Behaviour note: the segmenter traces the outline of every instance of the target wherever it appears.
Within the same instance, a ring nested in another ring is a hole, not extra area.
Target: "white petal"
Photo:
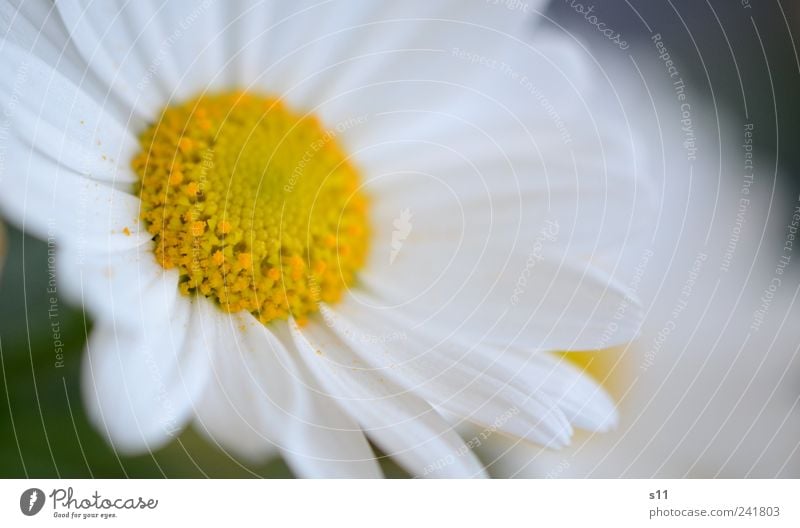
[[[327,60],[306,69],[307,75],[297,72],[295,85],[284,91],[290,102],[321,114],[332,128],[336,127],[351,152],[389,142],[407,133],[409,128],[420,129],[432,127],[441,132],[440,119],[443,114],[470,119],[476,112],[517,115],[529,126],[539,124],[558,134],[553,118],[573,113],[575,107],[586,108],[582,92],[587,88],[586,61],[576,49],[575,43],[554,34],[527,36],[530,25],[525,17],[496,5],[460,2],[458,6],[435,3],[426,4],[386,3],[387,9],[373,13],[366,9],[364,19],[350,28],[339,28],[293,53],[300,57],[316,48],[328,50]],[[403,121],[395,114],[404,112],[429,112],[439,115],[407,116],[407,125],[395,130],[387,130],[387,123]],[[365,117],[353,125],[352,119]]]
[[[69,36],[63,31],[59,31],[58,24],[53,23],[57,20],[51,17],[55,6],[47,2],[29,2],[22,0],[6,0],[0,4],[0,29],[7,42],[12,42],[25,49],[39,51],[43,56],[53,59],[60,47],[62,53],[66,51],[64,48]]]
[[[526,3],[525,13],[514,12],[503,6],[477,2],[444,1],[421,3],[375,2],[365,0],[353,0],[345,2],[319,2],[312,0],[289,2],[259,2],[248,1],[227,3],[233,13],[222,13],[220,17],[227,25],[224,43],[238,85],[249,87],[255,82],[265,90],[285,96],[295,104],[307,109],[313,108],[331,96],[390,72],[396,71],[402,77],[406,68],[417,72],[421,69],[436,71],[443,61],[439,58],[436,63],[423,64],[410,55],[397,54],[384,56],[381,61],[369,60],[358,64],[358,59],[386,51],[406,51],[412,48],[450,47],[456,42],[474,42],[475,34],[485,27],[499,35],[516,34],[525,24],[526,16],[541,8],[541,0]]]
[[[580,142],[580,157],[543,130],[527,131],[513,123],[499,130],[488,116],[480,115],[476,123],[460,127],[453,116],[439,116],[440,127],[418,142],[414,137],[387,143],[383,151],[397,150],[386,158],[377,155],[368,174],[374,174],[366,189],[374,197],[372,252],[362,276],[369,288],[403,312],[449,333],[463,331],[497,344],[518,344],[538,349],[571,349],[602,348],[629,341],[637,334],[640,318],[639,305],[623,281],[626,269],[618,263],[620,249],[639,239],[632,212],[641,210],[645,194],[636,185],[634,157],[619,144],[605,164],[602,145],[587,139]],[[401,131],[401,124],[386,129]],[[604,269],[594,264],[602,260]]]
[[[640,318],[639,308],[626,285],[627,270],[618,257],[622,248],[640,243],[642,233],[633,220],[647,205],[652,194],[636,172],[642,167],[629,135],[574,93],[574,105],[557,109],[570,132],[569,141],[562,137],[551,116],[528,101],[528,109],[520,107],[520,98],[492,99],[479,92],[466,97],[457,107],[444,112],[436,102],[447,87],[432,86],[422,93],[406,87],[402,96],[422,102],[406,108],[401,100],[392,111],[368,116],[368,126],[354,125],[353,134],[365,134],[355,154],[368,176],[364,191],[375,197],[371,221],[373,233],[370,258],[362,276],[370,289],[418,320],[441,327],[446,334],[464,329],[476,338],[483,336],[495,344],[514,342],[537,349],[602,348],[629,341],[637,334]],[[344,139],[354,139],[347,128]]]
[[[180,101],[208,90],[241,88],[233,74],[237,21],[254,17],[257,24],[263,23],[255,12],[244,8],[243,3],[213,2],[188,3],[184,2],[87,2],[80,0],[69,0],[58,4],[59,11],[82,57],[97,76],[107,82],[109,92],[125,101],[144,120],[154,120],[165,103],[174,99]]]
[[[517,348],[488,346],[478,343],[461,341],[456,335],[448,340],[454,344],[458,344],[456,348],[441,348],[440,353],[448,355],[452,361],[468,362],[488,375],[507,382],[522,392],[528,394],[543,393],[559,407],[573,426],[590,431],[606,431],[616,426],[618,418],[616,407],[606,392],[587,375],[562,358],[555,358],[550,353],[532,352]],[[416,330],[424,333],[423,329]]]
[[[135,137],[111,113],[105,103],[92,97],[57,70],[34,55],[7,42],[0,52],[0,104],[9,118],[13,132],[39,155],[45,156],[81,174],[114,184],[127,185],[134,181],[134,174],[129,168],[130,161],[139,148]]]
[[[415,325],[425,325],[436,330],[442,339],[454,334],[493,345],[517,345],[532,350],[580,350],[604,348],[629,341],[638,333],[641,307],[624,284],[591,263],[578,261],[542,248],[548,243],[535,232],[528,237],[527,247],[497,248],[495,239],[474,241],[471,234],[462,234],[460,238],[428,238],[426,233],[412,234],[403,244],[393,261],[390,254],[374,258],[362,274],[364,283],[374,294],[354,292],[359,301],[410,320]],[[538,233],[550,230],[544,225]]]
[[[387,377],[394,379],[402,386],[421,396],[433,406],[490,429],[498,429],[514,436],[552,447],[559,447],[569,443],[572,429],[564,414],[544,392],[523,392],[509,383],[508,379],[496,378],[467,361],[455,359],[459,350],[443,354],[442,350],[453,345],[446,342],[427,341],[411,327],[395,324],[372,308],[360,306],[350,298],[333,307],[322,308],[327,323],[342,341],[346,342],[365,364],[380,371]]]
[[[69,80],[72,85],[77,86],[95,101],[104,101],[103,105],[120,123],[125,124],[130,118],[130,110],[123,105],[105,89],[103,82],[93,76],[87,69],[60,18],[53,2],[17,0],[7,0],[0,3],[0,33],[5,39],[0,45],[0,49],[12,45],[27,52]]]
[[[320,478],[379,478],[382,472],[361,428],[355,420],[343,410],[341,402],[324,393],[316,379],[311,375],[303,362],[297,358],[299,349],[294,345],[285,323],[276,323],[271,333],[284,345],[286,354],[284,358],[285,364],[290,365],[296,397],[282,451],[289,465],[298,476]],[[263,333],[271,332],[264,327]]]
[[[230,41],[236,37],[236,27],[231,23],[235,20],[253,18],[256,24],[264,23],[255,11],[248,9],[238,9],[242,2],[225,2],[207,1],[199,3],[166,2],[159,16],[168,43],[163,50],[164,64],[158,64],[154,75],[158,76],[167,69],[173,68],[179,81],[171,86],[170,99],[180,101],[207,91],[216,91],[250,87],[236,81],[234,74],[234,49]],[[256,49],[257,53],[268,53],[266,49]],[[267,6],[273,2],[263,2]]]
[[[117,328],[111,323],[98,323],[87,344],[88,352],[83,371],[83,390],[90,417],[97,427],[106,434],[115,448],[126,453],[134,453],[158,448],[173,438],[191,417],[194,403],[205,386],[210,370],[208,343],[199,338],[206,324],[202,311],[189,300],[183,299],[174,306],[170,320],[152,320],[149,325],[135,330]]]
[[[255,70],[263,75],[257,80],[265,89],[282,94],[294,104],[309,110],[354,88],[392,78],[423,77],[440,74],[444,65],[449,73],[466,70],[449,61],[446,53],[416,53],[420,49],[443,52],[457,45],[467,45],[481,35],[485,53],[491,53],[494,46],[487,45],[494,35],[494,42],[502,41],[508,32],[518,32],[524,23],[524,17],[497,6],[474,2],[380,3],[357,0],[345,3],[292,2],[272,11],[268,24],[259,33],[255,27],[248,31],[255,36],[247,47],[267,50]],[[371,107],[372,101],[362,99],[359,105],[350,108]]]
[[[395,459],[409,472],[418,476],[455,477],[470,477],[485,476],[480,463],[459,437],[436,412],[421,399],[373,371],[360,367],[355,356],[350,353],[347,346],[320,327],[314,328],[313,324],[301,331],[295,324],[289,323],[297,348],[326,391],[357,418],[368,434],[388,455]]]
[[[9,143],[7,163],[0,175],[0,206],[9,220],[30,234],[54,242],[57,246],[90,252],[99,252],[131,249],[147,242],[151,237],[141,226],[138,219],[139,207],[138,198],[82,176],[62,166],[12,139]]]
[[[237,85],[252,88],[261,88],[268,93],[283,95],[300,76],[299,72],[292,70],[291,65],[294,57],[290,56],[290,51],[297,47],[303,40],[312,38],[316,31],[308,31],[308,25],[303,30],[298,22],[314,6],[307,2],[264,2],[253,0],[244,0],[232,3],[228,6],[235,12],[230,14],[231,24],[221,37],[222,41],[227,47],[227,58],[231,60],[228,66]]]
[[[244,344],[245,337],[230,329],[230,316],[224,315],[215,308],[216,316],[206,331],[217,350],[213,372],[206,391],[196,409],[195,428],[202,432],[215,444],[249,460],[261,461],[278,453],[280,421],[275,418],[276,408],[288,397],[289,389],[284,382],[284,373],[281,369],[262,372],[260,366],[273,356],[269,349],[259,350],[263,357],[257,368],[255,364],[255,351]],[[259,383],[270,389],[269,397],[265,396]]]
[[[605,119],[576,97],[573,107],[566,108],[559,118],[571,127],[568,143],[560,136],[550,117],[538,115],[535,105],[515,112],[508,105],[517,100],[477,100],[447,112],[434,106],[399,110],[369,118],[368,142],[353,152],[367,176],[366,190],[377,196],[374,215],[379,237],[390,236],[397,212],[408,208],[433,237],[467,232],[481,241],[498,233],[503,250],[513,243],[525,245],[539,227],[549,221],[560,224],[559,237],[547,246],[584,259],[606,252],[615,253],[638,231],[631,215],[644,209],[652,196],[641,175],[641,153],[633,148],[631,135],[610,119]],[[417,100],[428,101],[428,95],[417,94]],[[598,106],[608,102],[595,101]]]
[[[297,364],[275,333],[280,327],[267,328],[249,314],[221,315],[217,317],[220,353],[211,388],[198,408],[197,427],[224,447],[250,459],[258,460],[278,448],[294,472],[302,477],[378,477],[380,470],[362,432],[355,422],[342,412],[336,403],[325,399],[317,393],[312,381]]]
[[[606,392],[587,375],[576,368],[564,359],[557,359],[547,354],[521,358],[512,353],[503,361],[508,361],[516,357],[517,363],[509,362],[508,366],[512,371],[516,370],[521,381],[546,392],[559,406],[574,426],[585,430],[602,432],[615,428],[618,422],[618,415],[616,407]]]
[[[157,17],[149,2],[81,2],[77,0],[63,0],[56,4],[60,15],[69,32],[71,38],[89,69],[100,79],[107,83],[107,89],[121,99],[143,119],[153,119],[169,93],[165,86],[160,84],[161,76],[151,73],[152,69],[157,68],[156,57],[152,52],[154,46],[163,46],[166,39],[154,38],[147,26],[157,23]],[[133,21],[139,21],[138,12],[145,18],[144,25],[137,25]]]
[[[424,320],[434,316],[447,333],[478,320],[474,334],[487,336],[497,343],[516,340],[536,348],[574,348],[607,346],[631,340],[639,326],[638,310],[621,281],[617,253],[638,235],[632,212],[640,210],[647,194],[637,178],[638,158],[631,145],[630,132],[597,110],[610,102],[594,100],[572,73],[561,69],[557,49],[572,49],[571,62],[579,62],[574,43],[549,34],[528,43],[505,33],[496,38],[478,24],[456,24],[439,20],[441,32],[424,32],[425,22],[412,27],[426,35],[412,51],[380,40],[370,57],[353,62],[364,78],[338,76],[350,85],[332,88],[328,82],[318,109],[345,143],[368,178],[365,191],[374,196],[372,257],[363,275],[370,288]],[[542,244],[539,234],[551,225],[558,225],[558,235]],[[407,234],[394,226],[406,211],[411,217]],[[392,36],[391,24],[375,23],[371,25]],[[395,68],[391,54],[407,55]],[[618,326],[609,340],[603,336],[611,324]],[[448,33],[449,25],[466,27],[462,32]],[[476,32],[482,37],[480,50],[474,47]],[[366,16],[376,22],[383,14],[370,12]],[[342,49],[346,49],[348,32],[342,32]],[[443,305],[450,314],[433,313]],[[603,272],[590,264],[603,261]],[[485,322],[499,325],[490,333]],[[548,261],[528,263],[541,256]],[[519,281],[527,283],[515,294]]]
[[[131,250],[93,255],[88,257],[78,252],[64,250],[57,252],[56,263],[57,278],[65,296],[74,303],[88,310],[95,319],[114,325],[119,329],[135,330],[144,326],[153,320],[162,321],[168,319],[179,299],[177,270],[166,270],[156,262],[152,249],[152,242]]]

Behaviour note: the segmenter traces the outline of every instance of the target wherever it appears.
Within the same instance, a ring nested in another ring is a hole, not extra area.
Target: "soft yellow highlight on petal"
[[[631,378],[628,362],[625,358],[627,347],[615,347],[607,349],[590,351],[577,351],[561,352],[562,356],[585,372],[601,385],[613,396],[618,399],[622,397],[627,389],[627,385]]]

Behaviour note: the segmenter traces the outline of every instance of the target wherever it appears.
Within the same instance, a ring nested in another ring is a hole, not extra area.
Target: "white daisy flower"
[[[280,453],[298,476],[377,477],[381,472],[373,445],[415,476],[482,477],[484,469],[454,427],[465,423],[551,447],[567,445],[574,426],[600,432],[616,423],[616,408],[603,390],[553,351],[605,348],[630,340],[637,330],[637,312],[617,276],[619,248],[634,241],[633,210],[645,194],[636,178],[637,160],[618,101],[593,99],[592,88],[604,79],[573,39],[542,19],[540,2],[224,2],[4,2],[0,91],[11,134],[6,134],[0,205],[8,218],[35,236],[56,235],[59,286],[94,317],[84,367],[85,400],[94,422],[118,451],[133,453],[159,448],[190,423],[231,455],[257,460]]]

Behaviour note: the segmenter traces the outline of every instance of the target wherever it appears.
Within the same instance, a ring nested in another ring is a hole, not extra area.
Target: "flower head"
[[[8,26],[1,50],[0,97],[12,124],[6,168],[0,180],[0,206],[11,221],[42,237],[50,227],[58,241],[59,282],[95,319],[84,368],[85,399],[95,423],[119,451],[157,449],[190,422],[224,450],[258,460],[279,451],[297,474],[307,476],[379,476],[373,444],[415,476],[481,476],[485,471],[455,427],[467,423],[555,448],[569,442],[573,426],[602,431],[614,425],[617,411],[602,389],[556,351],[606,348],[633,338],[637,323],[636,306],[615,276],[617,250],[637,233],[629,215],[642,191],[631,146],[607,107],[592,101],[593,74],[572,41],[498,4],[479,2],[374,3],[224,2],[146,4],[24,2]]]

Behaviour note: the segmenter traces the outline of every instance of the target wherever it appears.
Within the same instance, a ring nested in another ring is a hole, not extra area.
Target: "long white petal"
[[[470,477],[483,476],[484,472],[479,462],[458,436],[436,412],[422,400],[374,371],[360,367],[356,356],[350,353],[347,346],[328,332],[312,325],[302,331],[292,322],[290,326],[294,340],[303,358],[330,396],[340,401],[361,424],[372,439],[388,454],[415,476]]]
[[[169,320],[156,321],[136,330],[117,328],[110,322],[100,323],[94,328],[87,345],[87,356],[84,363],[82,386],[87,407],[91,418],[100,431],[105,433],[115,448],[126,453],[135,453],[158,448],[176,436],[191,417],[196,400],[204,388],[210,372],[208,343],[199,337],[205,324],[203,312],[189,300],[183,299],[174,306]]]
[[[542,392],[523,392],[509,383],[509,379],[496,378],[467,361],[453,360],[452,354],[442,354],[440,349],[453,346],[449,343],[426,341],[409,329],[391,324],[390,320],[368,309],[362,309],[346,299],[334,308],[322,307],[323,313],[332,330],[357,353],[361,361],[396,381],[406,389],[420,395],[432,405],[490,429],[495,428],[514,436],[552,447],[560,447],[569,443],[572,429],[564,414],[548,395]]]
[[[90,178],[126,187],[135,180],[129,165],[130,161],[139,148],[136,138],[116,119],[104,101],[96,99],[61,73],[33,54],[7,42],[0,52],[0,104],[9,118],[13,133],[31,150]]]
[[[259,460],[279,449],[296,475],[307,477],[378,477],[381,473],[370,447],[357,424],[340,409],[337,403],[322,397],[313,381],[296,362],[276,332],[281,332],[278,326],[266,327],[249,314],[225,315],[220,313],[217,317],[218,345],[217,365],[210,389],[197,409],[197,427],[221,446],[247,458]]]
[[[139,200],[130,194],[115,189],[106,184],[91,180],[66,168],[11,138],[8,143],[10,153],[0,177],[0,207],[10,221],[25,231],[40,238],[50,240],[60,247],[66,247],[89,253],[118,251],[134,248],[148,242],[151,237],[142,227],[138,219]]]
[[[59,285],[67,299],[89,311],[94,319],[128,330],[135,330],[153,322],[167,320],[179,299],[177,270],[166,270],[156,262],[150,244],[145,244],[141,247],[118,252],[96,254],[89,257],[78,252],[63,248],[56,256],[56,276]]]
[[[147,26],[156,24],[155,12],[148,2],[127,3],[119,2],[81,2],[77,0],[63,0],[56,4],[60,15],[69,32],[72,41],[90,70],[106,83],[108,91],[119,97],[143,119],[153,119],[170,92],[160,81],[164,73],[156,70],[157,76],[152,72],[157,68],[155,50],[166,44],[165,39],[155,39]],[[134,14],[144,9],[144,25],[137,26],[131,22],[139,17]]]

